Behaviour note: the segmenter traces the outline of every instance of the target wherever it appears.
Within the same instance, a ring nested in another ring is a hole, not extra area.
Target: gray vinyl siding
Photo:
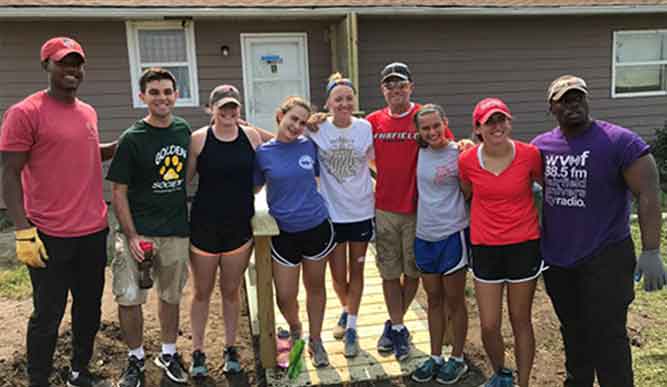
[[[81,42],[87,55],[86,77],[79,91],[80,98],[97,108],[103,141],[117,138],[120,133],[146,112],[142,109],[133,108],[125,23],[121,22],[6,22],[0,23],[0,77],[0,115],[8,107],[31,93],[47,86],[47,76],[41,69],[38,57],[40,46],[48,37],[59,35],[70,36]],[[313,103],[322,106],[325,84],[331,68],[329,46],[325,39],[328,22],[263,22],[195,21],[195,40],[199,82],[200,107],[178,107],[175,112],[186,119],[195,127],[206,124],[208,119],[203,109],[211,89],[221,83],[233,83],[243,91],[240,33],[297,32],[308,32],[308,45],[311,95]],[[230,55],[225,57],[220,56],[220,47],[224,45],[230,46]]]
[[[648,138],[652,137],[654,128],[663,126],[667,116],[667,97],[611,98],[612,56],[613,30],[667,28],[667,19],[660,15],[623,15],[625,16],[481,17],[402,18],[390,17],[359,19],[359,51],[360,109],[369,112],[385,105],[378,86],[380,68],[392,61],[406,61],[412,69],[416,80],[415,101],[441,103],[448,113],[451,126],[457,137],[468,136],[471,125],[471,111],[476,101],[488,95],[504,98],[513,112],[515,137],[529,141],[535,134],[554,127],[554,121],[547,113],[545,90],[551,80],[565,72],[580,75],[588,81],[591,91],[591,110],[594,117],[609,120],[630,128]],[[47,75],[41,70],[38,58],[40,45],[49,37],[57,35],[71,36],[82,43],[88,57],[86,79],[80,90],[81,98],[96,107],[99,115],[102,142],[114,139],[145,111],[132,108],[132,101],[125,26],[122,21],[3,21],[0,25],[0,112],[31,93],[47,86]],[[196,20],[194,28],[199,81],[200,105],[204,105],[211,89],[220,82],[232,83],[242,88],[240,33],[275,32],[307,32],[308,44],[311,100],[317,106],[323,106],[323,88],[331,69],[331,57],[326,29],[334,21]],[[194,128],[206,124],[208,118],[201,107],[175,109],[176,113],[190,121]],[[222,58],[219,48],[224,45],[230,46],[230,55]]]
[[[514,136],[527,141],[539,133],[553,127],[555,122],[547,112],[545,97],[547,85],[557,76],[568,73],[580,75],[587,81],[591,90],[591,113],[595,118],[609,120],[632,129],[647,138],[652,137],[655,128],[663,126],[667,116],[667,97],[611,98],[613,30],[667,28],[667,19],[659,15],[585,17],[560,16],[554,17],[510,17],[415,19],[392,19],[390,23],[383,19],[368,18],[359,20],[359,44],[360,90],[363,109],[369,112],[385,105],[379,89],[379,72],[385,64],[394,61],[405,61],[413,71],[416,85],[413,100],[423,103],[434,102],[443,105],[448,114],[451,126],[457,137],[468,136],[471,126],[471,113],[476,102],[487,96],[496,96],[505,99],[514,115]]]
[[[0,105],[0,116],[10,106],[32,93],[48,86],[46,73],[40,68],[39,53],[42,42],[53,36],[69,36],[79,41],[83,46],[87,56],[86,75],[79,91],[80,98],[95,107],[98,113],[101,138],[102,142],[114,140],[130,125],[145,114],[145,110],[133,108],[125,23],[120,21],[42,22],[23,22],[3,21],[0,25]],[[211,89],[221,83],[231,83],[243,89],[240,33],[303,32],[308,33],[308,45],[311,98],[314,104],[322,107],[325,83],[331,68],[331,57],[326,37],[327,22],[277,22],[255,21],[233,22],[226,21],[195,21],[195,40],[199,82],[199,100],[201,107],[177,107],[174,112],[190,122],[194,129],[204,125],[210,120],[203,109]],[[220,47],[224,45],[230,46],[230,55],[226,57],[220,56]],[[105,197],[109,199],[109,185],[105,183]],[[0,198],[0,208],[4,206]]]

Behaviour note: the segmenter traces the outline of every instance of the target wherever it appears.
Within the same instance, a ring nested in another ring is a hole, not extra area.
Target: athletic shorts
[[[375,234],[375,224],[374,219],[367,219],[359,222],[343,223],[333,223],[335,235],[335,243],[354,242],[368,242],[374,238]]]
[[[190,243],[197,249],[213,255],[222,254],[235,250],[244,245],[253,238],[253,233],[250,220],[246,222],[241,222],[237,225],[229,226],[223,226],[210,224],[199,222],[191,222],[190,229]]]
[[[540,239],[513,244],[493,246],[483,245],[472,245],[472,266],[474,278],[480,282],[491,283],[501,283],[505,282],[516,283],[532,280],[538,277],[542,271],[546,269],[541,256],[540,247]]]
[[[383,280],[391,280],[400,279],[403,274],[410,278],[417,279],[420,277],[420,273],[415,263],[414,246],[416,231],[416,215],[397,213],[376,209],[376,248],[377,254],[376,261],[376,265]]]
[[[416,238],[414,248],[417,268],[424,274],[437,274],[448,275],[458,271],[466,267],[470,256],[469,227],[448,236],[446,239],[433,242]]]
[[[280,234],[271,238],[271,254],[274,260],[282,265],[289,267],[296,267],[305,259],[314,261],[318,261],[325,258],[336,246],[333,225],[329,219],[327,219],[316,227],[302,231],[293,233],[280,230]]]
[[[156,253],[153,263],[151,274],[154,281],[154,287],[157,291],[160,299],[169,304],[179,304],[188,276],[188,237],[146,237],[140,236],[141,240],[153,241]],[[114,247],[115,252],[112,264],[113,284],[112,289],[117,303],[124,306],[142,305],[146,302],[148,290],[139,288],[139,270],[138,263],[132,256],[125,237],[122,233],[116,231]]]

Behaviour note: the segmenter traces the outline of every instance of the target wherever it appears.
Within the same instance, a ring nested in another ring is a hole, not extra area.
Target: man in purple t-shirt
[[[564,386],[569,387],[592,387],[595,373],[601,387],[618,386],[633,387],[632,360],[626,329],[628,307],[634,298],[633,272],[644,276],[646,291],[661,289],[666,281],[659,250],[661,222],[656,164],[649,152],[649,146],[636,134],[627,129],[602,121],[594,120],[589,116],[588,89],[584,80],[567,74],[553,81],[547,91],[550,111],[559,123],[558,127],[535,138],[532,143],[541,150],[544,160],[544,188],[542,253],[550,268],[544,275],[546,288],[559,319],[565,348],[567,375]],[[642,254],[636,259],[629,223],[632,194],[637,198],[639,205],[639,221],[642,243]]]

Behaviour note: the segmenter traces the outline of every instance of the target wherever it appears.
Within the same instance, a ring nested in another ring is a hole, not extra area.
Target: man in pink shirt
[[[107,207],[103,199],[101,161],[113,156],[115,143],[100,145],[96,111],[76,97],[78,88],[83,78],[85,57],[82,47],[73,39],[58,37],[46,41],[41,49],[41,65],[48,74],[49,89],[34,93],[5,111],[0,130],[0,150],[3,164],[2,193],[10,215],[16,227],[16,253],[19,260],[28,266],[33,289],[33,312],[28,322],[27,347],[29,387],[48,387],[59,326],[64,314],[68,293],[72,292],[72,348],[71,371],[66,385],[70,387],[91,387],[100,381],[88,372],[88,364],[92,356],[94,340],[99,327],[106,260]]]

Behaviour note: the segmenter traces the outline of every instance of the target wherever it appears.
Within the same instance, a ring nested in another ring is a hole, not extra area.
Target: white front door
[[[245,112],[247,121],[256,126],[271,131],[276,132],[275,112],[281,101],[286,97],[292,95],[302,97],[309,101],[309,76],[307,56],[307,35],[303,33],[274,33],[270,34],[241,34],[245,104]]]

